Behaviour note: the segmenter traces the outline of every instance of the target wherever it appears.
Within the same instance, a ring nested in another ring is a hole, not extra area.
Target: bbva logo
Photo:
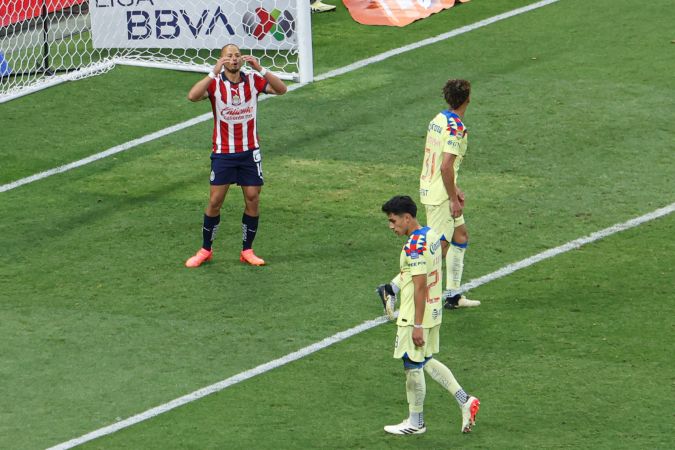
[[[290,38],[295,33],[295,20],[292,14],[288,11],[282,11],[275,9],[270,12],[260,7],[253,12],[246,12],[243,17],[242,22],[244,30],[247,34],[254,37],[259,40],[263,39],[268,33],[278,41],[282,41],[286,38]]]

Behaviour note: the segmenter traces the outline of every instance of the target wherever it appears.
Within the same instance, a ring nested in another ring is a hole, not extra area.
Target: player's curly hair
[[[404,196],[399,195],[392,197],[392,198],[382,205],[382,211],[386,214],[394,214],[400,216],[408,212],[413,218],[416,217],[417,210],[417,206],[410,196],[402,195]]]
[[[443,94],[446,101],[451,108],[455,109],[461,106],[469,97],[471,89],[471,85],[468,80],[458,79],[449,79],[443,88]]]

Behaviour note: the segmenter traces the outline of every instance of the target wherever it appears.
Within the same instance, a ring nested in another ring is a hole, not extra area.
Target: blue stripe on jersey
[[[449,110],[444,110],[440,112],[449,120],[452,119],[459,120],[461,123],[461,118],[455,113]]]
[[[412,232],[411,237],[418,235],[422,235],[426,236],[430,228],[429,226],[425,226],[425,227],[419,229]]]
[[[448,110],[443,110],[441,113],[446,117],[448,126],[448,131],[450,131],[450,134],[454,136],[458,134],[458,132],[464,132],[465,127],[460,116],[453,112]],[[461,138],[461,134],[459,137]]]

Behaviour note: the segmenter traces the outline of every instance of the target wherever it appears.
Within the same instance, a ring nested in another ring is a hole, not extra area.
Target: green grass
[[[185,101],[188,91],[195,81],[196,74],[129,67],[118,67],[113,71],[99,76],[40,92],[40,105],[38,111],[31,97],[20,98],[0,105],[3,122],[3,145],[0,149],[0,183],[6,183],[64,164],[74,161],[194,117],[207,111],[203,104],[195,104]],[[476,3],[469,8],[459,7],[437,14],[403,29],[383,27],[365,27],[351,20],[345,8],[341,5],[335,14],[317,14],[313,16],[314,67],[317,75],[367,57],[454,29],[535,1],[533,0],[502,0],[498,2]],[[25,124],[39,124],[39,131],[31,130],[32,146],[25,148]],[[82,123],[82,127],[71,127],[72,123]],[[76,104],[78,108],[65,108],[69,104]],[[72,45],[83,45],[81,40]],[[85,132],[92,127],[96,132]]]
[[[675,223],[673,216],[539,264],[476,290],[475,294],[491,300],[479,310],[448,313],[444,322],[442,351],[437,358],[447,363],[464,386],[483,399],[478,426],[470,436],[459,434],[460,414],[453,398],[428,377],[426,411],[427,435],[402,439],[382,434],[381,426],[399,421],[407,413],[401,364],[389,357],[395,329],[390,323],[355,337],[326,350],[129,429],[91,443],[84,448],[350,448],[667,448],[672,437],[665,399],[673,397],[669,387],[672,365],[663,337],[672,335],[673,302],[645,302],[645,291],[660,300],[669,297],[675,287],[671,271],[665,272],[661,261],[671,258],[675,245],[665,239]]]
[[[271,263],[262,269],[238,264],[242,196],[234,189],[225,203],[214,261],[201,270],[185,270],[181,264],[200,244],[201,213],[206,201],[210,126],[209,121],[96,163],[0,194],[0,300],[2,357],[0,448],[41,448],[76,437],[304,347],[381,314],[372,288],[395,273],[400,240],[389,232],[378,206],[396,192],[415,195],[426,122],[443,106],[439,88],[449,76],[472,79],[474,93],[466,122],[473,134],[459,181],[468,195],[466,215],[472,237],[464,278],[469,280],[536,253],[673,202],[673,68],[666,1],[653,1],[635,8],[633,2],[563,0],[556,4],[261,103],[260,123],[266,174],[257,251]],[[400,363],[390,358],[393,329],[387,324],[289,365],[172,412],[89,444],[93,448],[442,448],[456,446],[492,448],[665,448],[672,439],[672,365],[667,350],[673,336],[673,217],[669,216],[475,289],[481,308],[447,315],[441,355],[467,389],[480,395],[484,404],[475,435],[460,436],[456,406],[429,379],[428,434],[401,441],[383,435],[381,425],[402,419],[406,408]],[[196,75],[126,67],[95,78],[64,85],[0,105],[2,184],[94,153],[209,111],[207,103],[191,104],[184,98]],[[313,17],[317,73],[529,3],[474,1],[402,29],[362,27],[348,21],[344,11]],[[336,28],[345,29],[344,38],[336,39]]]

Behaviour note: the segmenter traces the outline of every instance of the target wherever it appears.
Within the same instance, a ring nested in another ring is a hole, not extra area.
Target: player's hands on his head
[[[257,58],[251,55],[243,55],[242,58],[245,62],[249,64],[253,69],[259,72],[263,69],[259,62]]]
[[[227,58],[226,57],[222,57],[218,59],[214,67],[214,74],[217,75],[221,73]]]

